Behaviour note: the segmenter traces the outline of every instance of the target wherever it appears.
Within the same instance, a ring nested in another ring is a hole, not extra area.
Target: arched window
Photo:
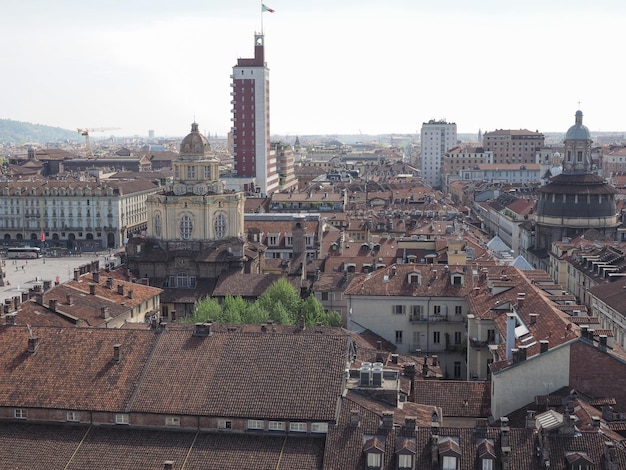
[[[161,217],[159,213],[155,214],[154,223],[155,236],[160,237],[161,237],[161,233],[162,227]]]
[[[226,234],[227,229],[227,225],[226,218],[223,213],[218,213],[214,219],[214,223],[215,237],[218,239],[224,238]]]
[[[184,215],[180,220],[180,235],[183,240],[187,240],[191,238],[192,230],[193,226],[192,225],[192,221],[190,217],[186,215]]]

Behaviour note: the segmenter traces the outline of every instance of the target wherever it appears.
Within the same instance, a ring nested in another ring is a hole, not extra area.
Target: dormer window
[[[495,461],[496,455],[493,440],[489,439],[485,439],[479,443],[478,450],[478,455],[480,463],[480,470],[495,470]]]
[[[416,451],[416,442],[415,438],[409,437],[399,437],[396,443],[396,447],[397,465],[398,470],[412,470],[414,466]]]
[[[421,283],[421,277],[419,273],[414,272],[408,274],[408,283],[412,285],[420,285]]]
[[[565,457],[568,463],[568,470],[589,470],[596,467],[586,452],[576,451],[565,451]]]
[[[438,447],[441,465],[441,470],[459,470],[459,464],[461,455],[458,437],[441,436],[438,441]]]
[[[463,285],[463,275],[458,273],[456,273],[451,275],[451,284],[456,286],[460,286]]]
[[[366,439],[364,443],[363,451],[366,456],[366,468],[369,470],[378,470],[382,468],[383,457],[384,453],[384,438],[380,436],[373,436]]]

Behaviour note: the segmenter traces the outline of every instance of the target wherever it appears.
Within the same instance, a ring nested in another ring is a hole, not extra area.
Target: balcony
[[[480,350],[484,350],[488,349],[489,343],[490,345],[489,341],[481,341],[475,338],[471,338],[469,342],[471,347],[474,349]]]

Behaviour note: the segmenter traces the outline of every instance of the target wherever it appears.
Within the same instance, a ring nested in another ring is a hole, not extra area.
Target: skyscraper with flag
[[[244,190],[265,195],[270,195],[278,189],[279,181],[276,156],[270,147],[269,70],[265,61],[264,50],[264,33],[255,33],[254,58],[238,58],[237,63],[233,68],[231,89],[232,119],[233,124],[231,130],[236,177],[245,179],[240,185]],[[272,11],[262,4],[265,11]]]

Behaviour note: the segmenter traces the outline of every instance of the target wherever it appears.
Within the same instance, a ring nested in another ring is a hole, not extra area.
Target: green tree
[[[206,297],[200,300],[197,304],[193,315],[189,318],[188,322],[199,323],[203,323],[212,320],[219,322],[222,316],[222,309],[219,303],[214,298]],[[181,322],[185,322],[185,320],[181,318]]]
[[[242,323],[242,318],[244,317],[247,306],[247,302],[240,296],[235,297],[228,295],[224,300],[221,306],[222,310],[222,316],[221,321],[225,323]]]
[[[295,324],[299,318],[302,300],[292,285],[286,279],[282,278],[276,281],[261,295],[257,301],[261,307],[268,311],[271,319],[282,324]]]
[[[249,302],[242,318],[242,322],[246,324],[261,324],[266,323],[269,318],[269,313],[257,302]]]

